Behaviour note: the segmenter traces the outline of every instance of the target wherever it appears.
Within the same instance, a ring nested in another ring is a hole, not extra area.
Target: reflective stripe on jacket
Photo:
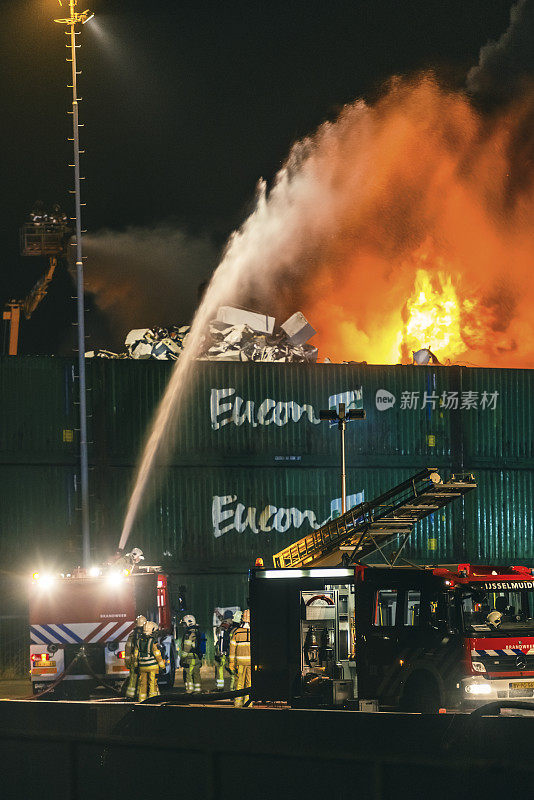
[[[165,668],[165,663],[161,655],[159,648],[153,638],[142,634],[139,638],[136,650],[137,652],[137,662],[140,669],[147,668],[151,668],[152,669],[156,667]]]
[[[230,669],[234,670],[241,666],[250,666],[251,662],[250,649],[250,628],[240,627],[235,630],[230,641],[229,664]]]
[[[183,666],[187,665],[191,660],[195,659],[202,660],[203,656],[202,647],[202,635],[198,626],[194,625],[187,628],[184,632],[181,643],[180,661]]]

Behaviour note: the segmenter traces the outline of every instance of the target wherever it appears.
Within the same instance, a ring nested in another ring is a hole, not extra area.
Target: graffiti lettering
[[[263,400],[256,410],[256,403],[251,400],[245,400],[237,395],[235,388],[230,388],[211,389],[210,408],[212,430],[217,430],[231,423],[237,426],[247,423],[254,427],[259,425],[266,426],[272,424],[281,427],[292,421],[298,423],[303,416],[312,424],[319,424],[320,421],[313,407],[309,404],[301,405],[294,401],[276,401],[270,398]]]
[[[256,507],[246,507],[243,503],[237,502],[237,495],[227,495],[225,496],[214,496],[212,500],[212,519],[214,536],[218,538],[224,534],[233,531],[241,533],[248,530],[254,533],[268,533],[274,531],[283,533],[292,528],[299,529],[306,521],[311,529],[317,529],[320,525],[314,512],[310,510],[302,511],[294,507],[288,508],[278,508],[272,505],[267,505],[259,511]]]

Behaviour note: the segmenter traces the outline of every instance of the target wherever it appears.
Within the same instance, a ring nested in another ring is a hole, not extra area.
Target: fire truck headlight
[[[93,567],[89,569],[89,575],[92,577],[97,577],[101,574],[101,570],[97,567]]]
[[[465,692],[475,695],[487,695],[491,693],[491,688],[490,684],[486,683],[473,683],[465,686]]]
[[[117,571],[112,571],[108,573],[107,578],[108,583],[112,585],[116,585],[120,583],[123,579],[123,576],[121,572]]]
[[[54,577],[51,575],[44,575],[39,578],[39,584],[41,588],[45,588],[47,589],[51,588],[54,583]]]
[[[473,661],[472,664],[473,670],[477,672],[486,672],[485,667],[483,663],[481,662]]]

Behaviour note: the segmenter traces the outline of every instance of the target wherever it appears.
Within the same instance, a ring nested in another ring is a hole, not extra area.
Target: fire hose
[[[60,676],[49,686],[38,694],[29,696],[23,699],[34,700],[40,700],[44,695],[48,695],[62,683],[68,675],[72,673],[75,667],[80,664],[84,666],[87,674],[97,681],[97,686],[101,686],[111,691],[119,697],[122,691],[112,684],[107,682],[94,671],[87,657],[84,645],[82,645],[73,660]]]
[[[175,705],[211,702],[222,700],[233,699],[239,697],[244,697],[251,694],[251,686],[243,689],[233,691],[219,692],[194,693],[174,692],[168,692],[164,694],[154,696],[143,701],[142,704],[150,704],[154,705],[161,704]],[[250,700],[244,705],[248,705],[251,701]]]

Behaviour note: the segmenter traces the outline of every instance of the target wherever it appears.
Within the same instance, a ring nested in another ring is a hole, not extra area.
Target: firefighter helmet
[[[136,618],[135,622],[135,626],[138,628],[142,628],[146,624],[147,620],[145,616],[143,615],[138,615]]]
[[[233,620],[234,622],[240,624],[242,620],[242,612],[239,608],[235,613],[234,611]]]
[[[131,552],[126,555],[131,559],[133,564],[137,564],[142,560],[144,560],[144,556],[142,550],[139,548],[133,548]]]
[[[152,621],[146,621],[143,627],[143,633],[147,635],[152,635],[157,631],[159,630],[159,627],[157,623]]]
[[[497,627],[500,625],[502,618],[502,613],[493,609],[487,616],[487,621],[490,626]]]
[[[189,627],[196,625],[196,620],[194,616],[190,614],[186,614],[182,619],[182,623]]]

